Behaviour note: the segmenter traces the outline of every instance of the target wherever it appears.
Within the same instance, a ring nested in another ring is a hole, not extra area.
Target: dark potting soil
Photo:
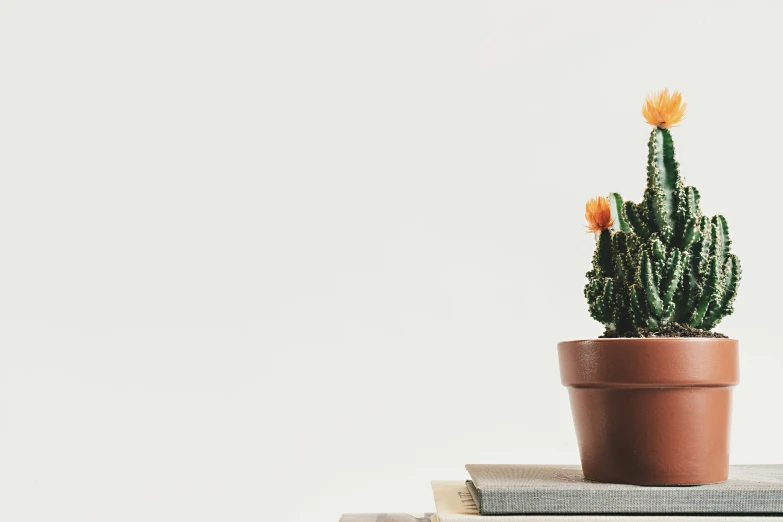
[[[647,328],[641,328],[631,331],[624,332],[610,331],[606,330],[600,338],[640,338],[663,337],[691,337],[714,338],[727,338],[727,336],[720,333],[698,329],[690,326],[676,323],[662,327],[657,330],[653,331]]]

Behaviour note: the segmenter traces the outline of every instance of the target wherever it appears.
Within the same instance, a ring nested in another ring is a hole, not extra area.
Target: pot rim
[[[652,388],[711,387],[730,387],[739,383],[739,343],[736,339],[675,337],[671,338],[620,338],[568,341],[557,344],[561,379],[562,384],[569,387],[600,388]]]

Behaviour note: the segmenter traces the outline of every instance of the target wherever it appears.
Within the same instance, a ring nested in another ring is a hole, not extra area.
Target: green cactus
[[[739,260],[730,251],[731,244],[726,219],[719,215],[709,218],[703,216],[699,204],[700,194],[694,187],[684,185],[675,156],[673,140],[669,128],[671,121],[661,123],[653,128],[648,145],[647,185],[641,204],[625,201],[616,192],[603,202],[601,211],[593,207],[591,211],[611,215],[611,226],[604,220],[590,226],[597,233],[597,244],[585,291],[591,316],[606,326],[607,331],[618,335],[629,334],[641,328],[653,332],[668,325],[676,323],[707,331],[732,312],[741,272]],[[588,219],[592,207],[588,203]]]

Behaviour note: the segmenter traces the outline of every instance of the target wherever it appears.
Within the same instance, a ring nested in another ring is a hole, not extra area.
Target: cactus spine
[[[731,243],[726,219],[720,215],[709,218],[702,215],[699,203],[700,195],[694,187],[684,185],[675,156],[674,146],[670,130],[664,125],[653,127],[648,144],[647,186],[641,203],[626,201],[617,193],[609,194],[607,211],[611,213],[611,226],[597,232],[597,244],[585,291],[591,316],[605,325],[608,331],[631,333],[640,328],[653,331],[672,323],[685,324],[703,330],[710,330],[723,318],[732,312],[741,272],[739,260],[730,251]]]

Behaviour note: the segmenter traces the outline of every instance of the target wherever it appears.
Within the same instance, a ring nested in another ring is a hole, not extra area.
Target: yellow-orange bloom
[[[684,118],[686,110],[687,104],[682,102],[682,94],[678,91],[670,93],[668,89],[649,94],[642,108],[642,113],[647,122],[651,125],[665,129],[677,124]]]
[[[586,202],[586,208],[585,217],[588,223],[586,226],[589,232],[598,232],[610,229],[613,224],[609,202],[606,197],[597,197]]]

